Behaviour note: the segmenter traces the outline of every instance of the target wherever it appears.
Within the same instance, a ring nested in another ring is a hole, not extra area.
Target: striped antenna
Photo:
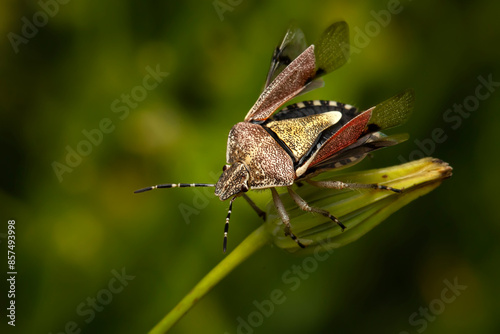
[[[230,216],[232,211],[232,206],[233,202],[237,196],[235,196],[231,198],[229,206],[228,212],[225,223],[224,232],[223,250],[224,254],[226,252],[228,233]]]
[[[161,184],[144,188],[134,191],[134,193],[139,193],[156,189],[164,188],[191,187],[215,187],[215,184],[194,183],[189,184],[187,183],[180,183],[176,184]]]

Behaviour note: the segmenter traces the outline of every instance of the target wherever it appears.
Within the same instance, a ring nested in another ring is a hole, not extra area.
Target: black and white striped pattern
[[[224,233],[223,248],[223,252],[226,253],[228,235],[229,223],[230,218],[232,210],[232,206],[234,199],[235,201],[236,196],[235,196],[231,198],[228,211],[225,222]]]
[[[188,184],[190,183],[178,183],[176,184],[161,184],[144,188],[134,191],[134,193],[139,193],[156,189],[165,188],[174,188],[181,187],[179,188],[186,187],[215,187],[215,184],[194,183]]]
[[[357,112],[357,108],[351,105],[334,101],[324,100],[312,100],[308,101],[304,101],[292,104],[287,106],[282,109],[277,113],[271,117],[271,120],[278,120],[301,117],[333,111],[338,111],[344,114],[350,119],[354,117]]]

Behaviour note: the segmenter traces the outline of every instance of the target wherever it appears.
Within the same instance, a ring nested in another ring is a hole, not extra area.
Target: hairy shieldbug
[[[320,77],[342,66],[347,62],[349,39],[348,25],[344,22],[336,22],[326,29],[315,44],[307,46],[302,30],[290,27],[281,43],[274,51],[264,90],[243,121],[233,126],[228,137],[225,166],[217,184],[162,184],[137,190],[137,193],[159,188],[190,187],[215,187],[215,195],[222,200],[230,199],[224,230],[223,252],[226,251],[228,230],[233,201],[240,196],[244,197],[260,216],[265,219],[265,213],[257,207],[245,193],[252,189],[270,189],[278,213],[284,225],[285,235],[289,235],[300,247],[305,247],[292,232],[289,217],[275,187],[286,187],[291,197],[302,210],[321,214],[335,222],[344,230],[345,226],[334,216],[327,211],[312,207],[290,187],[298,181],[304,181],[314,186],[339,189],[348,188],[370,188],[400,192],[401,190],[377,184],[360,184],[335,181],[315,181],[311,178],[323,172],[346,167],[361,161],[368,153],[406,140],[406,135],[387,136],[379,131],[402,124],[409,116],[413,107],[414,95],[413,90],[407,90],[363,112],[350,105],[336,102],[319,100],[302,102],[290,105],[275,113],[285,103],[296,96],[322,86],[323,82]]]

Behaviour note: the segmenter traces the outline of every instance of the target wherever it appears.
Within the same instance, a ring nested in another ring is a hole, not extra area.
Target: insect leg
[[[354,183],[347,183],[339,181],[317,181],[307,180],[311,185],[323,188],[342,189],[350,188],[351,189],[372,189],[389,190],[397,193],[401,193],[403,189],[399,189],[383,185],[376,184],[376,183],[372,184]]]
[[[230,217],[232,210],[232,206],[233,202],[237,196],[235,196],[231,198],[229,206],[228,213],[226,217],[224,231],[223,251],[225,254],[226,250],[227,243],[229,224]]]
[[[274,203],[278,213],[280,216],[284,225],[285,225],[285,235],[287,236],[289,235],[301,248],[305,248],[305,247],[292,232],[291,230],[290,219],[282,202],[275,188],[271,188],[272,195]]]
[[[257,206],[252,200],[252,199],[245,194],[242,194],[243,197],[256,212],[260,218],[261,217],[265,222],[266,218],[266,213]]]
[[[335,217],[336,216],[331,215],[328,211],[313,207],[312,207],[294,191],[293,191],[291,187],[287,187],[289,193],[292,198],[302,211],[313,212],[318,213],[330,219],[338,225],[342,230],[343,232],[346,227]]]
[[[215,187],[215,184],[194,183],[189,184],[187,183],[179,183],[177,184],[161,184],[144,188],[134,191],[134,193],[139,193],[156,189],[162,188],[166,188],[187,187]]]

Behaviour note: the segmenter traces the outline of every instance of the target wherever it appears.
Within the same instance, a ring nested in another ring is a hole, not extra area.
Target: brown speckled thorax
[[[261,125],[244,122],[239,122],[230,131],[228,139],[226,160],[228,164],[236,164],[245,166],[248,177],[248,186],[252,189],[258,189],[281,186],[285,186],[293,184],[295,177],[295,173],[292,159]],[[227,183],[228,175],[236,171],[232,168],[226,168],[216,186],[215,193],[222,201],[237,193],[241,192],[241,184],[235,182]]]
[[[307,153],[311,151],[319,136],[324,130],[338,122],[343,115],[337,110],[320,114],[267,122],[263,125],[246,122],[237,123],[231,130],[228,137],[226,156],[226,162],[230,165],[238,163],[237,167],[226,167],[216,186],[215,193],[222,201],[245,190],[267,188],[292,185],[297,177],[295,170],[295,164]],[[235,173],[242,174],[237,178],[229,176]]]

